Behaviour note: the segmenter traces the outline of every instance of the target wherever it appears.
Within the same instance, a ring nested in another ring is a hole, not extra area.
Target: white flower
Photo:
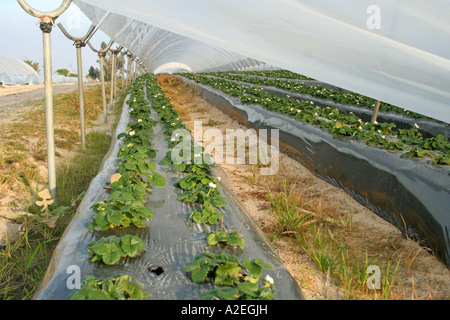
[[[265,280],[272,284],[274,284],[274,280],[271,276],[267,275],[265,276]]]
[[[143,119],[138,119],[137,121],[138,123],[143,121],[141,120]]]
[[[129,111],[131,112],[135,109],[132,108],[130,108]]]
[[[135,131],[130,131],[129,134],[130,136],[134,136],[135,135]]]
[[[212,182],[210,182],[209,185],[209,187],[214,188],[218,187],[215,185],[217,184],[215,184]]]
[[[217,180],[220,181],[221,179],[221,177],[217,177]]]
[[[171,139],[171,141],[175,141],[176,140],[173,136]]]
[[[378,122],[376,121],[374,121],[374,124],[378,124]]]
[[[418,129],[419,128],[419,124],[418,126],[415,122],[414,127]]]
[[[162,106],[162,109],[166,108],[164,107],[166,106]]]

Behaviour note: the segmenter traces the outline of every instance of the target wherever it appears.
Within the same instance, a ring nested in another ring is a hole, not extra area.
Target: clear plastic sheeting
[[[42,81],[38,73],[30,66],[26,63],[17,58],[11,57],[0,57],[0,82],[7,85],[13,85],[20,84],[18,85],[31,84],[38,84],[42,82]]]
[[[149,71],[154,71],[169,63],[181,63],[190,67],[191,72],[241,69],[264,63],[286,69],[449,123],[450,113],[448,109],[450,78],[450,22],[447,17],[450,10],[450,2],[442,0],[405,0],[401,1],[379,0],[375,5],[370,0],[286,0],[282,1],[258,0],[239,1],[235,0],[218,1],[200,0],[193,1],[121,0],[73,0],[83,12],[108,35],[135,54]]]

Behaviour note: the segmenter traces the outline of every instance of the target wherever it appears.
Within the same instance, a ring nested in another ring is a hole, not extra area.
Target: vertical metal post
[[[86,137],[85,128],[85,116],[84,103],[83,80],[82,61],[81,50],[81,46],[82,48],[81,42],[77,42],[76,44],[77,56],[78,78],[78,88],[79,98],[80,120],[80,129],[81,143],[82,149],[85,149],[86,145],[86,140],[85,135]]]
[[[111,84],[111,97],[110,106],[112,110],[114,103],[114,102],[116,98],[117,76],[117,56],[121,51],[123,47],[121,46],[120,46],[114,50],[111,50],[112,54],[112,65]]]
[[[54,137],[53,103],[52,76],[51,42],[51,33],[54,20],[67,10],[73,0],[65,0],[58,9],[50,12],[44,12],[38,11],[28,5],[25,0],[16,0],[19,4],[26,12],[35,17],[40,18],[40,28],[43,34],[43,49],[44,71],[44,87],[46,127],[47,159],[49,192],[52,198],[57,203],[56,174],[55,148]]]
[[[90,48],[95,52],[97,52],[100,60],[99,62],[100,64],[101,77],[102,95],[103,109],[104,119],[104,123],[107,123],[107,113],[106,92],[105,82],[104,67],[104,57],[106,56],[106,52],[109,50],[113,43],[112,39],[107,46],[103,51],[96,50],[89,41],[87,42]]]
[[[125,60],[124,56],[125,58],[125,54],[123,51],[122,55],[121,72],[121,89],[124,90],[124,66]]]
[[[43,29],[43,24],[51,25],[51,23],[45,19],[41,23],[41,29],[43,32],[43,50],[44,70],[45,106],[46,128],[47,157],[48,177],[49,191],[54,201],[56,201],[57,196],[56,191],[56,172],[55,149],[54,129],[53,106],[52,74],[51,44],[51,26],[50,26],[48,31]]]
[[[104,76],[104,58],[105,54],[103,53],[104,54],[99,54],[100,62],[101,79],[102,95],[103,110],[104,116],[104,123],[107,123],[107,117],[106,98],[106,92]]]
[[[375,105],[371,120],[371,122],[375,122],[376,121],[380,106],[380,102],[381,101],[377,100]]]
[[[111,59],[112,60],[111,65],[112,63],[111,70],[111,82],[110,99],[110,107],[111,111],[113,109],[114,101],[114,79],[115,61],[115,56],[113,52]]]
[[[59,22],[58,26],[66,37],[74,42],[76,48],[77,56],[78,80],[79,110],[80,108],[80,132],[81,144],[83,150],[86,146],[85,119],[84,100],[83,80],[82,59],[81,48],[85,47],[87,38],[93,33],[95,29],[95,25],[91,25],[84,37],[76,38],[70,35]]]
[[[129,52],[127,56],[128,58],[128,62],[127,79],[127,86],[131,86],[132,81],[131,80],[131,60],[133,57],[133,55]]]

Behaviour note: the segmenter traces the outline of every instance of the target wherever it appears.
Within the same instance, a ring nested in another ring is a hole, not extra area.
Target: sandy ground
[[[7,106],[24,104],[29,101],[44,99],[44,84],[38,85],[4,85],[0,86],[0,112]],[[78,89],[78,83],[66,83],[62,84],[53,84],[53,94],[55,95],[74,91]],[[82,85],[86,87],[100,84],[97,82],[89,82]]]
[[[395,299],[450,299],[450,270],[443,264],[416,243],[404,238],[399,230],[359,203],[341,189],[331,185],[317,177],[295,160],[281,153],[278,177],[285,180],[293,187],[305,190],[322,198],[323,205],[335,208],[339,212],[351,217],[352,230],[336,241],[345,241],[349,246],[373,249],[380,254],[402,253],[401,259],[410,264],[407,270],[398,271],[401,292],[396,292]],[[310,300],[339,299],[345,298],[341,289],[329,281],[328,275],[317,270],[309,256],[303,252],[287,237],[281,237],[270,241],[287,268],[297,281],[306,299]],[[263,196],[269,191],[250,182],[255,170],[253,165],[221,164],[215,170],[216,174],[222,177],[221,183],[234,193],[259,227],[269,238],[273,231],[273,218],[270,213],[268,203]],[[203,132],[211,127],[219,129],[224,133],[226,129],[247,129],[226,115],[200,97],[192,95],[193,90],[178,88],[173,92],[189,92],[186,97],[171,94],[166,91],[166,95],[172,97],[172,101],[186,125],[194,133],[194,121],[203,121]],[[214,120],[214,126],[205,126],[210,120]],[[211,141],[200,141],[205,148]]]
[[[4,124],[16,121],[16,117],[33,111],[36,107],[35,101],[44,100],[44,85],[24,85],[6,86],[0,86],[0,127]],[[13,241],[17,236],[20,226],[14,222],[14,219],[19,215],[23,214],[20,207],[11,207],[10,203],[16,199],[16,195],[13,190],[7,194],[2,194],[0,198],[0,246],[6,239],[6,233]],[[53,96],[71,92],[78,90],[78,83],[68,83],[64,84],[53,84]],[[42,161],[36,161],[30,156],[29,161],[37,165],[41,176],[47,178],[47,171],[46,162]],[[96,129],[101,130],[103,125],[103,115],[94,125]],[[57,161],[69,156],[69,152],[65,150],[59,150],[60,156]],[[97,82],[84,83],[84,87],[94,86],[100,84]],[[29,138],[32,143],[39,143],[35,138]]]

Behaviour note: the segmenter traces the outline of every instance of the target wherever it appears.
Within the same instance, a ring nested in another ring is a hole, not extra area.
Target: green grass
[[[100,132],[93,132],[86,135],[86,148],[84,153],[80,150],[75,156],[65,160],[61,163],[57,171],[57,187],[58,203],[65,206],[70,205],[70,202],[78,197],[82,192],[86,190],[91,180],[95,177],[98,172],[99,168],[104,156],[108,150],[111,142],[111,136]]]
[[[112,137],[106,133],[93,131],[86,135],[86,148],[83,152],[80,148],[69,150],[74,152],[73,156],[62,161],[57,170],[57,190],[58,202],[50,206],[45,216],[41,216],[41,208],[31,202],[26,211],[31,215],[21,217],[17,222],[21,223],[24,232],[17,240],[8,242],[6,246],[0,248],[0,300],[28,300],[32,298],[44,277],[54,249],[58,241],[70,221],[91,181],[97,174],[104,157],[109,149]],[[33,192],[30,187],[30,181],[38,178],[34,176],[37,170],[32,170],[26,166],[27,162],[23,152],[16,151],[9,149],[0,148],[0,187],[11,180],[16,180],[33,199]],[[113,112],[115,120],[111,125],[114,132],[121,112],[126,93],[122,93],[116,103]],[[37,199],[37,194],[40,190],[35,190],[34,198]],[[67,100],[73,100],[73,92]],[[61,136],[69,133],[61,131]],[[16,168],[11,172],[10,168]],[[66,110],[70,113],[70,108]]]

